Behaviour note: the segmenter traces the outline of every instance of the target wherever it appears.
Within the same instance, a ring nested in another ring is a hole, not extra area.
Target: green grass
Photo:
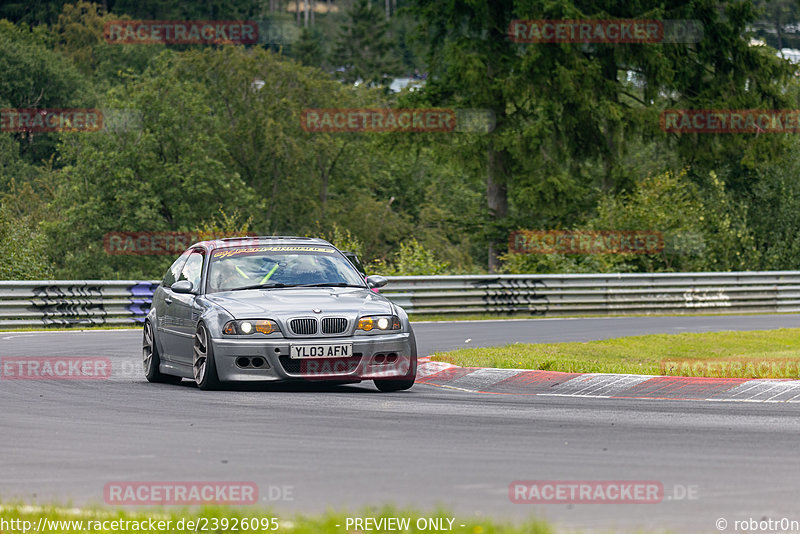
[[[4,327],[0,328],[0,332],[74,332],[86,330],[98,330],[141,329],[142,323],[132,323],[128,325],[94,325],[56,326],[48,327],[38,326],[16,327]]]
[[[695,316],[702,317],[736,315],[784,315],[793,314],[793,312],[779,313],[748,313],[744,312],[730,313],[721,313],[671,313],[658,314],[648,313],[634,314],[582,314],[550,315],[545,317],[541,315],[523,315],[491,314],[487,313],[481,314],[430,314],[410,313],[409,317],[412,322],[430,322],[453,321],[480,320],[499,320],[544,319],[587,318],[607,318],[630,317],[690,317]]]
[[[90,508],[75,511],[71,509],[53,506],[43,507],[26,507],[18,504],[1,506],[0,511],[0,521],[19,520],[30,521],[30,528],[26,531],[21,528],[4,530],[4,534],[20,534],[35,532],[40,518],[58,521],[83,521],[82,529],[76,524],[63,524],[40,530],[37,534],[77,533],[140,534],[156,534],[174,532],[194,533],[196,528],[199,532],[245,532],[249,534],[263,534],[287,532],[294,534],[342,534],[359,530],[352,527],[347,528],[346,518],[410,518],[410,529],[401,531],[410,533],[437,532],[433,530],[416,529],[416,521],[421,518],[453,518],[453,534],[549,534],[556,531],[546,523],[534,520],[518,524],[466,517],[453,516],[440,509],[429,513],[387,506],[379,508],[367,508],[351,513],[339,511],[331,511],[315,515],[298,515],[276,514],[267,509],[252,507],[207,506],[200,508],[156,508],[148,510],[113,508]],[[150,521],[172,521],[167,530],[136,529],[134,525],[119,523],[115,529],[111,523],[97,525],[94,521]],[[257,518],[256,529],[233,528],[235,518]],[[186,529],[186,520],[196,521],[202,518],[208,521]],[[277,530],[271,530],[270,518],[277,518]],[[222,527],[222,519],[227,519],[228,528],[210,528],[214,526]],[[182,529],[176,527],[181,519],[185,520]],[[87,521],[92,521],[92,529],[87,528]],[[204,524],[207,529],[197,528]],[[218,520],[217,524],[212,523],[214,518]]]
[[[600,341],[540,344],[512,344],[501,347],[460,349],[455,351],[434,353],[431,360],[447,362],[466,367],[483,367],[544,370],[566,372],[617,373],[693,376],[717,376],[751,378],[800,378],[800,329],[778,329],[761,331],[698,333],[687,333],[672,335],[649,335],[618,338]]]

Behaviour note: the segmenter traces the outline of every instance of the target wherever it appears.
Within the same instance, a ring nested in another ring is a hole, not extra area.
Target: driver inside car
[[[253,283],[247,275],[237,266],[230,260],[224,261],[223,259],[216,267],[214,276],[210,279],[212,288],[218,291],[223,290],[227,290],[252,284]]]

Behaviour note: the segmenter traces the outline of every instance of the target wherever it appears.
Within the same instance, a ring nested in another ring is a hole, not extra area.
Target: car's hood
[[[275,288],[232,291],[209,294],[205,297],[211,302],[222,307],[236,319],[275,318],[283,318],[301,316],[318,313],[322,315],[339,314],[348,316],[393,313],[392,305],[386,298],[367,289],[353,288]]]

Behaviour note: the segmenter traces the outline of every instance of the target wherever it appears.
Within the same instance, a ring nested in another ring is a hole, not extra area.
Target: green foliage
[[[438,260],[433,252],[418,242],[415,237],[399,245],[399,250],[389,262],[378,260],[371,265],[369,271],[388,276],[411,275],[437,275],[448,274],[449,264]]]
[[[0,103],[0,108],[56,108],[89,107],[93,104],[88,87],[73,64],[59,53],[48,48],[45,35],[39,30],[32,30],[22,25],[16,26],[4,20],[0,20]],[[18,153],[28,163],[39,163],[50,158],[55,152],[56,135],[49,133],[16,133],[13,138],[18,141]]]
[[[50,278],[53,272],[50,262],[46,241],[43,235],[30,223],[26,219],[12,216],[4,204],[0,203],[0,258],[0,280],[38,280]]]
[[[47,238],[46,261],[63,278],[148,278],[160,276],[171,257],[107,256],[102,247],[104,234],[121,231],[199,231],[230,233],[320,235],[380,266],[383,273],[483,272],[488,264],[505,272],[631,272],[797,268],[800,189],[800,151],[793,135],[667,134],[659,129],[659,114],[666,109],[712,108],[797,109],[800,99],[796,67],[778,57],[771,46],[750,46],[751,35],[768,35],[769,44],[793,42],[787,32],[798,15],[797,4],[756,0],[682,3],[500,0],[443,3],[431,0],[402,0],[387,20],[383,3],[366,0],[329,4],[308,29],[299,28],[285,5],[246,0],[111,2],[109,13],[97,3],[34,0],[25,11],[17,1],[0,7],[0,14],[21,22],[0,21],[0,107],[100,107],[108,127],[97,133],[30,134],[0,133],[0,196],[6,219]],[[516,44],[507,35],[510,19],[636,18],[702,20],[704,37],[696,43],[618,44]],[[491,132],[411,133],[309,133],[300,122],[308,108],[376,108],[439,107],[482,110],[495,116]],[[286,41],[249,47],[109,45],[101,34],[106,21],[123,19],[268,20],[271,27],[287,26]],[[655,230],[664,233],[666,250],[653,255],[503,255],[510,230],[516,229]],[[387,82],[416,66],[430,74],[419,90],[390,95]]]
[[[301,32],[297,41],[293,43],[291,55],[303,64],[309,66],[321,67],[324,63],[323,49],[320,40],[320,35],[305,27]]]
[[[748,252],[753,250],[753,235],[747,229],[744,213],[725,190],[722,182],[714,172],[709,174],[707,188],[701,189],[690,179],[688,169],[677,173],[666,172],[639,180],[632,191],[620,194],[606,193],[600,196],[595,216],[577,229],[587,231],[642,231],[659,232],[663,238],[663,251],[651,254],[596,254],[592,255],[534,254],[519,254],[509,253],[504,256],[504,272],[513,273],[582,272],[607,272],[722,271],[746,269]]]
[[[338,223],[334,223],[330,229],[324,229],[320,228],[314,235],[306,235],[309,237],[313,237],[317,236],[327,240],[340,250],[354,253],[360,257],[363,254],[364,248],[363,242],[358,237],[354,236],[350,230],[342,227]]]
[[[252,216],[244,220],[239,211],[235,210],[230,214],[226,213],[224,209],[220,208],[218,212],[200,226],[198,233],[198,239],[205,240],[218,239],[232,237],[243,237],[251,234],[250,226],[252,222]]]
[[[101,5],[83,0],[79,0],[74,4],[65,4],[62,11],[53,27],[53,34],[56,44],[56,49],[69,58],[83,75],[94,79],[93,88],[97,94],[103,93],[112,85],[123,82],[126,74],[142,73],[148,65],[165,47],[161,45],[144,45],[136,44],[124,45],[106,43],[104,36],[104,25],[111,21],[130,19],[127,15],[119,16],[104,12]]]
[[[748,225],[754,235],[750,242],[755,257],[746,262],[749,267],[762,270],[794,270],[800,268],[800,194],[800,147],[796,146],[789,156],[758,169],[752,178],[756,183],[752,188],[752,198],[749,203],[753,208],[748,211]]]
[[[160,74],[132,79],[127,85],[116,88],[107,95],[109,107],[126,110],[138,118],[133,127],[74,138],[64,137],[61,149],[68,164],[62,171],[64,186],[56,202],[61,211],[62,220],[46,225],[59,259],[58,265],[64,275],[75,276],[79,273],[92,273],[97,277],[116,278],[123,266],[140,276],[160,272],[168,263],[168,258],[108,256],[102,251],[103,234],[114,231],[190,231],[220,208],[258,205],[254,191],[245,184],[237,173],[225,164],[225,147],[220,135],[220,117],[212,113],[204,98],[205,88],[195,81],[179,79],[170,71],[172,54],[164,54],[153,68]],[[73,230],[65,237],[60,230],[65,225]]]
[[[342,75],[344,81],[351,84],[359,81],[367,85],[389,85],[392,77],[401,71],[402,65],[398,58],[395,42],[390,34],[390,28],[384,14],[377,4],[373,4],[370,0],[356,0],[348,12],[348,19],[341,28],[336,45],[334,66],[344,68]]]

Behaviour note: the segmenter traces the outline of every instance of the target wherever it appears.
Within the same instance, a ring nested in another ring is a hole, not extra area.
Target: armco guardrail
[[[134,325],[142,322],[150,306],[153,293],[159,282],[147,281],[0,281],[0,327],[68,325]]]
[[[392,277],[382,293],[411,313],[420,315],[431,314],[498,313],[542,316],[683,313],[800,312],[800,271],[768,272],[621,274],[519,275],[413,276]],[[64,325],[135,324],[143,322],[158,281],[0,281],[0,327]]]

